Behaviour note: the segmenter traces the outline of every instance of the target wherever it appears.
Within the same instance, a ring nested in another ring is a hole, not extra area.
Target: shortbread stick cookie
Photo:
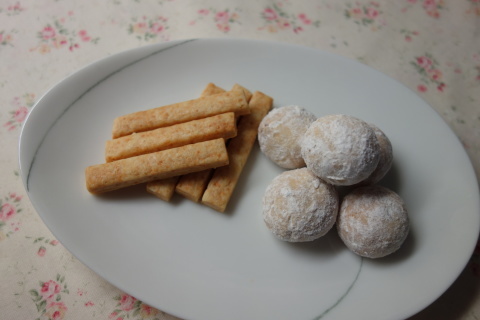
[[[97,165],[87,167],[85,171],[86,185],[89,192],[96,194],[114,190],[133,185],[180,175],[188,173],[227,165],[229,161],[224,139],[221,138],[156,152]]]
[[[207,170],[196,172],[194,172],[181,176],[175,187],[175,192],[190,200],[195,202],[199,202],[202,196],[213,173],[213,169],[207,169]]]
[[[106,141],[105,154],[106,162],[109,162],[139,155],[168,149],[199,142],[221,138],[228,139],[236,136],[237,132],[235,114],[230,112],[205,118],[147,131],[133,134]]]
[[[171,178],[159,180],[152,181],[146,184],[147,193],[148,192],[165,201],[170,201],[173,195],[178,181],[180,177],[176,176]],[[217,86],[213,83],[208,83],[204,90],[203,90],[200,97],[208,96],[225,92],[224,89]],[[212,170],[211,168],[206,170]],[[205,170],[200,172],[207,171]]]
[[[249,90],[242,86],[238,84],[236,84],[232,87],[231,91],[238,90],[243,90],[244,93],[246,98],[247,102],[249,102],[252,96],[252,94]]]
[[[235,90],[182,102],[121,116],[114,120],[112,135],[114,139],[137,132],[141,132],[155,129],[193,120],[199,119],[227,112],[233,112],[237,115],[249,114],[250,112],[246,98],[243,90]]]
[[[210,179],[213,173],[213,169],[204,170],[204,171],[189,173],[191,174],[184,175],[180,178],[176,185],[175,190],[177,193],[192,201],[196,202],[200,201]],[[243,90],[245,94],[247,101],[250,101],[252,94],[249,90],[238,84],[235,84],[231,90]]]
[[[165,201],[170,201],[173,195],[178,181],[180,177],[176,176],[171,178],[159,180],[151,181],[146,184],[146,191]],[[222,93],[226,91],[224,89],[217,86],[213,83],[209,83],[202,92],[200,96],[207,96]],[[213,169],[207,169],[208,171]],[[205,172],[205,170],[199,172]]]
[[[176,176],[174,177],[168,178],[160,180],[151,181],[146,184],[146,189],[149,193],[154,195],[162,200],[169,202],[173,196],[177,183],[180,177]],[[207,169],[210,170],[212,169]]]
[[[227,148],[230,161],[229,165],[224,167],[215,169],[214,173],[202,197],[202,203],[220,212],[224,212],[231,197],[231,196],[257,137],[258,127],[261,121],[272,107],[273,102],[272,98],[262,93],[257,91],[253,95],[249,104],[251,111],[250,115],[241,117],[238,126],[238,133],[236,137],[231,139]]]
[[[200,97],[210,96],[216,94],[223,93],[226,91],[222,88],[217,86],[213,83],[208,83],[207,85],[202,92]]]

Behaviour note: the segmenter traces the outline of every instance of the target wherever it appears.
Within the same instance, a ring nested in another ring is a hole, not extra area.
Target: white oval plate
[[[117,54],[87,66],[55,86],[34,107],[25,123],[20,140],[21,175],[31,201],[46,224],[67,249],[106,280],[146,303],[177,316],[192,319],[398,319],[407,317],[421,310],[443,293],[461,272],[474,248],[479,230],[479,194],[474,172],[467,156],[456,137],[436,113],[414,93],[385,75],[359,63],[314,49],[292,45],[246,40],[209,39],[180,41],[152,45]],[[377,260],[361,259],[347,250],[333,229],[327,236],[311,243],[291,244],[276,240],[265,227],[261,215],[261,199],[267,185],[281,170],[265,158],[256,145],[251,155],[226,213],[222,214],[179,197],[168,204],[146,193],[143,185],[101,196],[93,196],[86,191],[83,172],[87,166],[103,162],[104,143],[110,137],[113,118],[136,111],[196,98],[209,81],[227,89],[238,83],[253,91],[258,90],[272,96],[276,107],[292,104],[302,105],[319,116],[334,113],[347,113],[376,124],[391,138],[395,154],[394,167],[383,183],[403,196],[410,211],[411,233],[401,250],[389,257]]]

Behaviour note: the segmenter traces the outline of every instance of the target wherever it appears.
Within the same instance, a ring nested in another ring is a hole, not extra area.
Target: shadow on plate
[[[310,255],[321,255],[326,257],[335,255],[345,250],[348,250],[338,235],[337,231],[335,225],[326,235],[320,238],[313,241],[303,242],[289,242],[281,241],[288,249],[294,250],[299,252],[303,252]]]
[[[119,203],[124,202],[138,201],[141,202],[152,201],[156,201],[160,203],[167,203],[151,194],[146,191],[146,186],[144,183],[104,193],[96,196],[100,201],[110,201]],[[180,197],[173,197],[171,201],[167,204],[174,206],[177,206],[180,202],[181,199],[177,199]]]
[[[392,190],[393,191],[397,192],[399,191],[401,187],[400,174],[398,167],[394,161],[391,168],[387,173],[383,179],[379,182],[379,184]]]
[[[462,272],[456,280],[438,299],[423,310],[407,319],[409,320],[451,319],[479,319],[475,314],[476,306],[480,300],[480,279],[474,255],[472,260],[468,263]]]
[[[246,194],[248,184],[252,182],[248,179],[255,179],[252,173],[256,163],[259,161],[258,157],[262,156],[257,142],[253,147],[246,163],[243,169],[237,184],[235,188],[225,211],[223,214],[228,216],[232,216],[237,211],[236,209],[240,200],[242,199],[242,195]]]
[[[391,168],[387,173],[383,179],[376,184],[381,185],[397,193],[399,193],[401,186],[400,173],[398,167],[394,161]],[[341,202],[344,196],[355,189],[362,186],[360,185],[356,185],[352,186],[342,186],[336,187],[339,193],[340,201]]]

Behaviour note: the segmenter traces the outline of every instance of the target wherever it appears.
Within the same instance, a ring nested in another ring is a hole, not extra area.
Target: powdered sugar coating
[[[386,135],[381,129],[371,123],[370,126],[373,128],[379,144],[379,160],[378,164],[376,168],[370,176],[365,180],[360,183],[363,185],[371,185],[376,183],[380,181],[386,174],[391,168],[393,163],[393,150],[392,145],[389,139]]]
[[[391,190],[381,186],[376,185],[357,188],[345,196],[341,204],[337,222],[337,229],[340,236],[347,247],[355,253],[361,256],[371,258],[379,258],[390,254],[396,251],[400,248],[407,236],[409,231],[409,221],[406,207],[400,196]]]
[[[301,168],[283,172],[275,178],[272,181],[267,188],[263,198],[263,214],[264,222],[273,234],[282,240],[292,242],[302,242],[314,240],[324,235],[332,228],[335,223],[339,206],[339,200],[337,190],[331,185],[326,183],[314,175],[306,168]]]
[[[355,184],[367,178],[376,169],[379,159],[379,145],[373,129],[364,121],[352,116],[339,114],[323,116],[312,123],[305,133],[301,147],[301,152],[308,168],[316,175],[322,179],[332,184],[345,186]]]
[[[261,151],[271,160],[281,167],[288,169],[292,169],[304,167],[305,163],[301,154],[301,147],[300,142],[303,135],[312,122],[316,120],[316,116],[305,109],[298,106],[293,105],[273,109],[262,121],[259,126],[258,139]]]

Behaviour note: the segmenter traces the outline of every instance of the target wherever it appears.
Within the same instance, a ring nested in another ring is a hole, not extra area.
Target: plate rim
[[[268,40],[220,38],[204,39],[193,38],[152,44],[145,46],[124,50],[109,56],[98,59],[78,69],[56,83],[45,92],[34,105],[23,123],[20,134],[18,147],[19,164],[22,181],[28,196],[35,210],[49,230],[54,233],[45,220],[43,214],[38,210],[38,206],[31,197],[28,188],[28,177],[31,171],[34,160],[33,158],[27,171],[25,167],[22,163],[24,140],[24,129],[30,125],[32,112],[49,96],[53,95],[60,85],[67,80],[73,81],[80,72],[92,72],[94,67],[113,57],[120,58],[124,56],[128,56],[136,52],[147,52],[153,49],[155,54],[161,48],[169,49],[172,45],[193,41],[234,42],[256,43],[262,45],[270,45],[285,46],[302,50],[306,49],[311,50],[331,56],[340,58],[346,61],[361,65],[370,70],[379,73],[412,92],[414,92],[396,79],[359,61],[340,55],[319,49],[302,45]],[[449,285],[442,291],[432,298],[430,302],[422,308],[409,315],[412,315],[422,310],[437,299],[454,283],[470,259],[466,259],[462,264],[463,266],[453,278]],[[437,114],[437,118],[443,122],[445,128],[457,139],[457,143],[461,143],[458,137],[452,129],[439,113],[436,109],[435,109],[421,97],[416,95],[418,99],[422,100],[427,106]],[[76,254],[65,247],[65,248],[81,262],[98,275],[119,288],[122,288],[117,284],[108,280],[108,276],[103,275],[97,270],[93,270],[88,263],[79,258]],[[470,167],[466,170],[472,171],[474,179],[476,177],[471,160],[464,148],[462,148],[463,154],[468,161]],[[480,221],[477,217],[476,232],[478,241],[478,235],[480,228]],[[476,242],[473,242],[468,255],[469,258],[474,250]],[[476,196],[476,207],[480,210],[480,197]],[[76,103],[78,99],[65,108],[64,112]],[[36,148],[35,155],[41,147],[42,142]],[[48,132],[54,124],[52,124],[45,134],[43,139],[47,136]],[[476,193],[478,196],[478,180],[476,184]],[[151,55],[147,55],[139,60],[142,60]],[[124,68],[135,63],[124,65]],[[109,78],[111,74],[105,77],[105,79]],[[129,290],[120,289],[126,292]],[[166,310],[162,306],[162,310]]]

